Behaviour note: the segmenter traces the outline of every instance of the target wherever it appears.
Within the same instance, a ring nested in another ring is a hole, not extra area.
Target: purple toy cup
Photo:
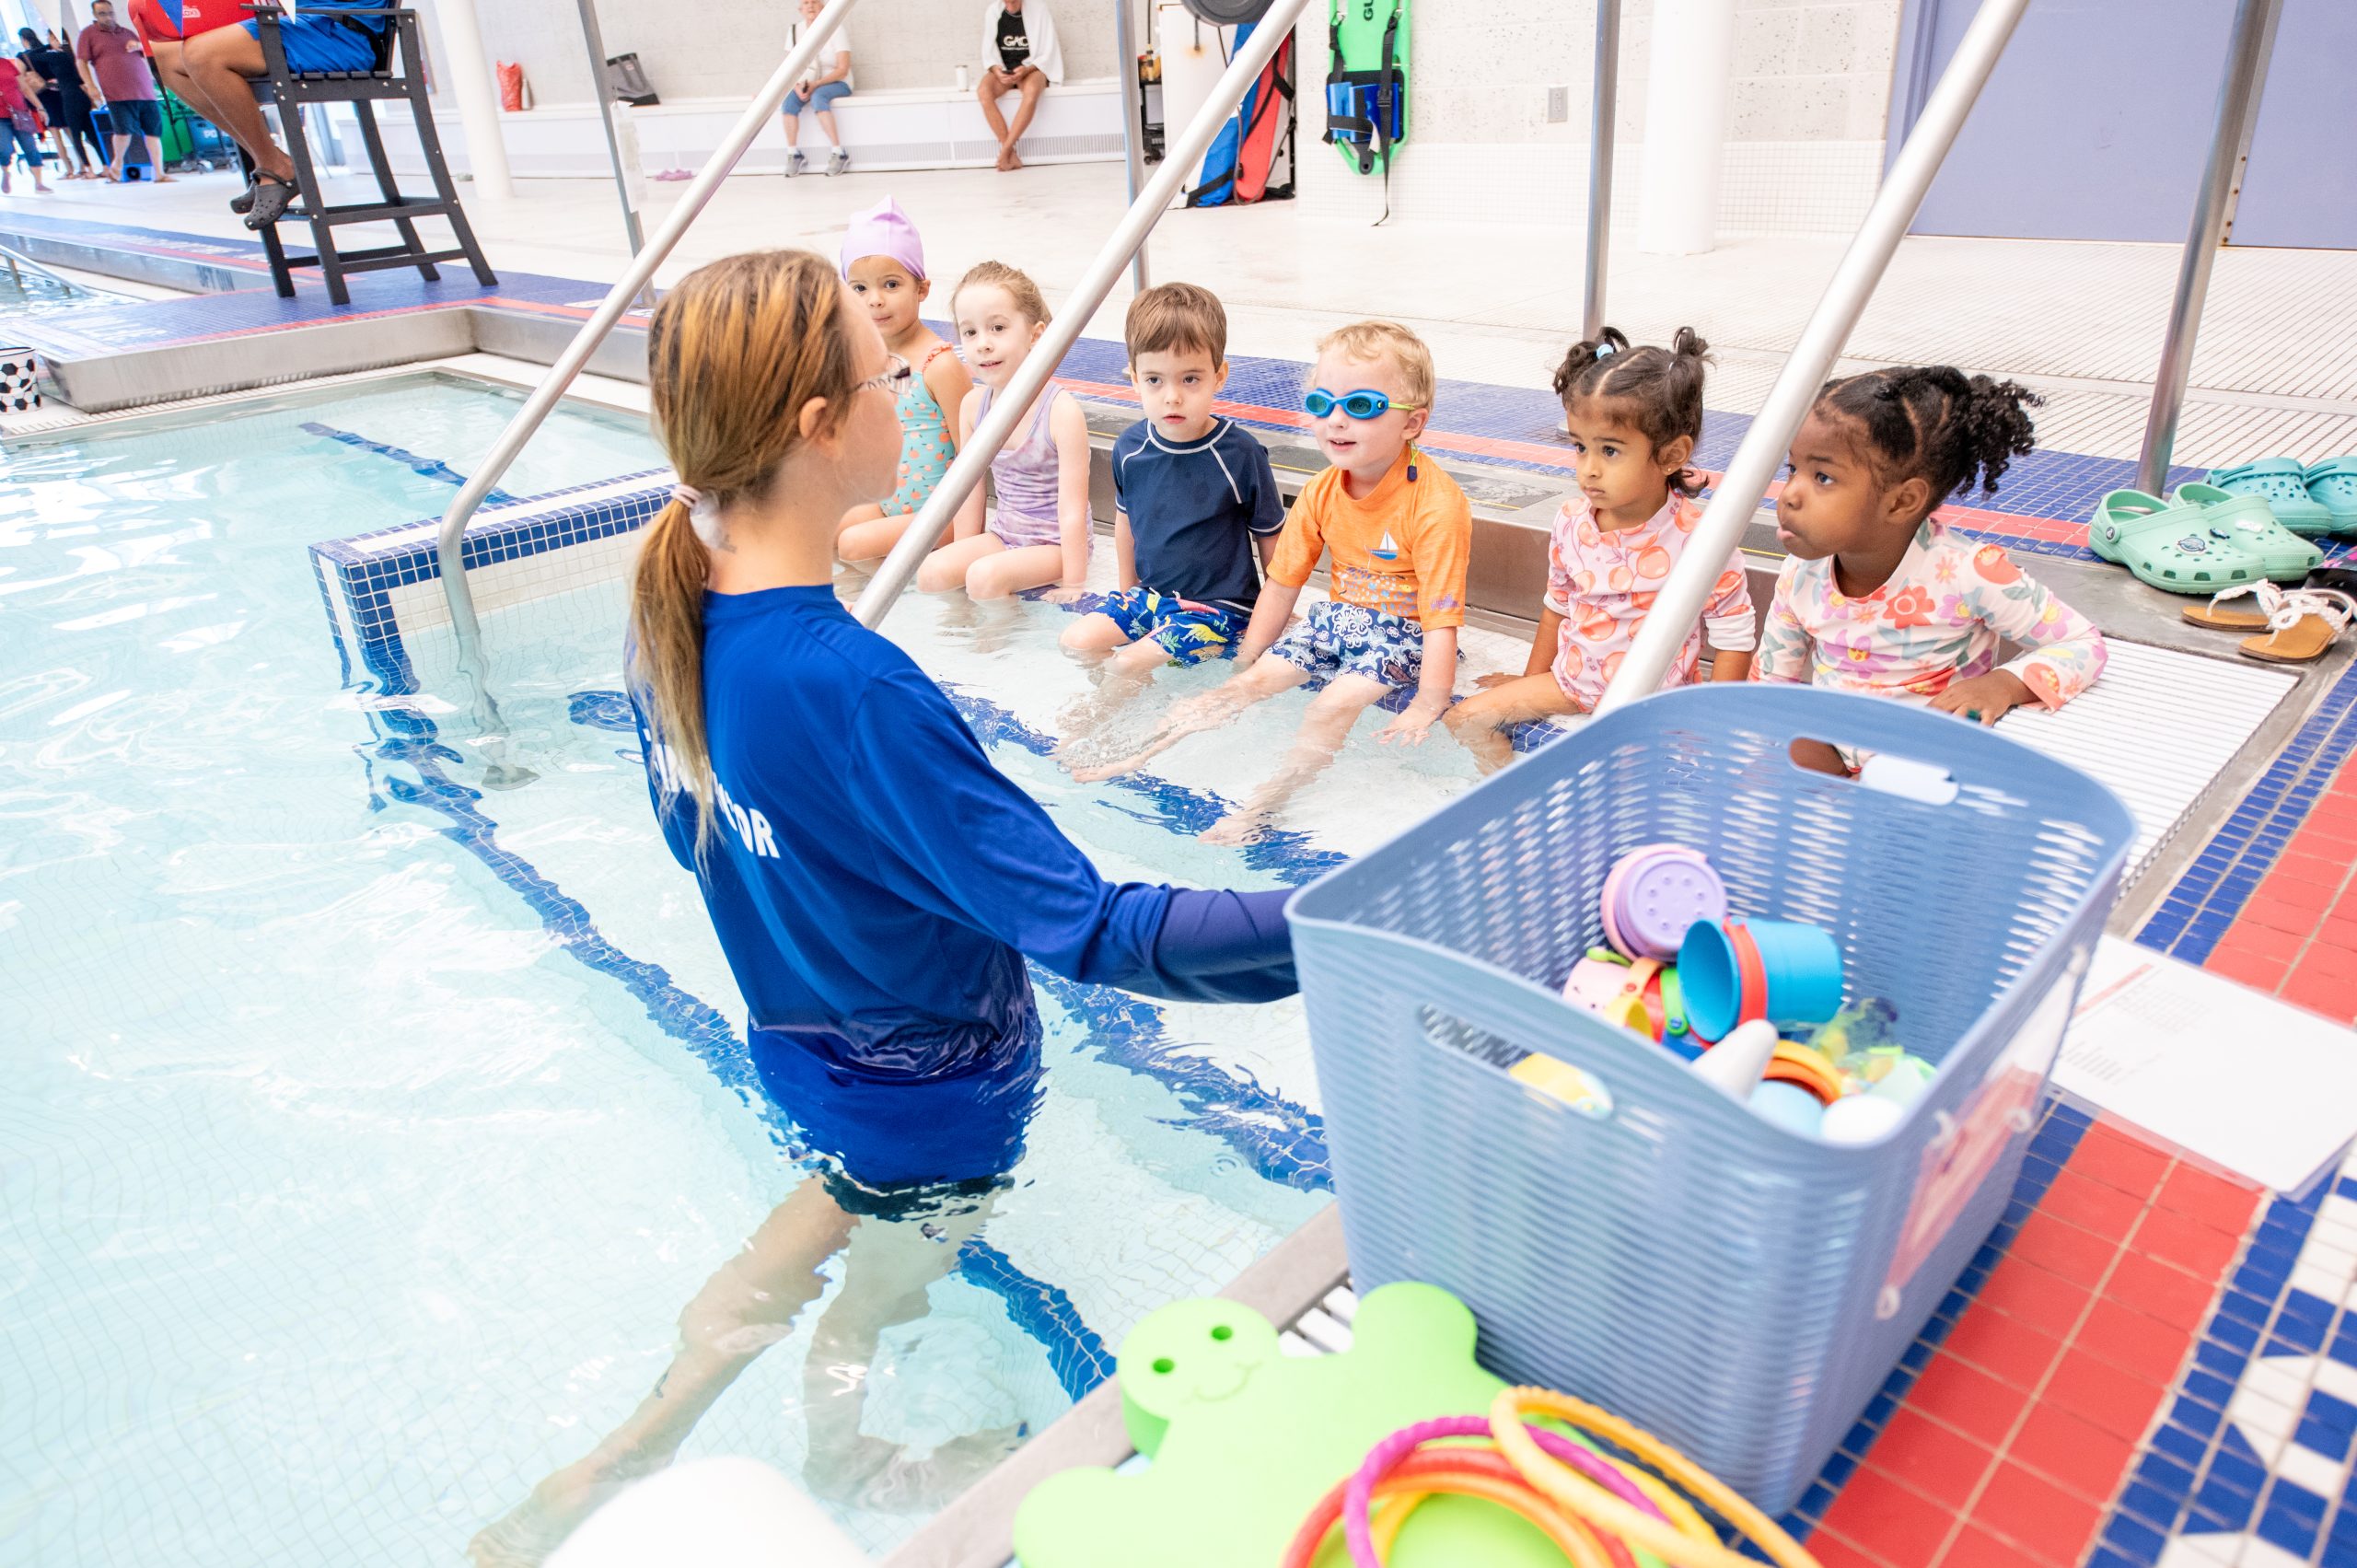
[[[1608,941],[1626,957],[1675,960],[1688,930],[1698,922],[1724,919],[1727,909],[1726,892],[1720,878],[1701,854],[1675,844],[1644,845],[1623,856],[1608,875],[1602,897],[1604,924]]]

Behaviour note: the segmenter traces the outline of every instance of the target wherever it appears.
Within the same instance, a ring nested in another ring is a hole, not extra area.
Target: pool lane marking
[[[442,459],[427,457],[316,421],[305,421],[300,427],[306,433],[329,439],[401,464],[421,476],[461,488],[467,483],[469,476],[459,473]],[[519,498],[494,487],[484,494],[483,505],[516,505]]]

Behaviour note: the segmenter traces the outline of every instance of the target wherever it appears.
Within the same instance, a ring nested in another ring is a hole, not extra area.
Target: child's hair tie
[[[1614,345],[1608,341],[1599,340],[1594,350],[1594,358],[1599,361],[1612,355],[1615,352]]]

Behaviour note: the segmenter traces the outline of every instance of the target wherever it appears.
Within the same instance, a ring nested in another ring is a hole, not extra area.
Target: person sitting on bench
[[[293,160],[272,138],[250,82],[268,73],[257,19],[189,37],[178,52],[178,70],[167,72],[171,87],[238,144],[255,168],[251,184],[229,203],[250,229],[260,230],[281,218],[296,193]],[[381,35],[389,18],[382,15],[343,14],[380,10],[378,0],[303,0],[299,14],[284,14],[277,23],[287,68],[296,75],[370,71],[377,64]]]
[[[1024,167],[1016,147],[1032,120],[1047,86],[1062,82],[1063,68],[1053,19],[1046,0],[987,0],[983,12],[982,70],[977,96],[986,119],[1001,145],[995,168],[1004,172]],[[1021,96],[1011,127],[999,107],[999,98],[1012,91]]]

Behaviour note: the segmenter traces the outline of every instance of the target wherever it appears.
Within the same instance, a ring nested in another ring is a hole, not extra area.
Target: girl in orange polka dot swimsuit
[[[1479,677],[1479,691],[1452,709],[1446,722],[1486,772],[1512,761],[1511,730],[1521,723],[1594,710],[1699,521],[1699,478],[1688,465],[1701,433],[1707,344],[1689,329],[1679,329],[1671,347],[1631,347],[1620,331],[1607,327],[1596,340],[1574,344],[1554,378],[1564,405],[1580,494],[1563,505],[1550,532],[1548,592],[1524,674]],[[1731,555],[1714,587],[1701,623],[1690,630],[1663,684],[1672,686],[1694,681],[1705,636],[1713,649],[1713,679],[1745,679],[1757,641],[1756,619],[1740,558]]]
[[[865,308],[883,336],[887,348],[906,368],[895,386],[903,439],[895,493],[884,505],[860,506],[845,516],[837,541],[837,556],[847,563],[877,560],[888,554],[945,474],[957,451],[955,436],[944,411],[958,408],[972,386],[969,373],[951,347],[923,324],[920,309],[930,290],[921,242],[914,228],[894,201],[888,197],[877,206],[852,217],[842,251],[842,271],[855,302]]]

